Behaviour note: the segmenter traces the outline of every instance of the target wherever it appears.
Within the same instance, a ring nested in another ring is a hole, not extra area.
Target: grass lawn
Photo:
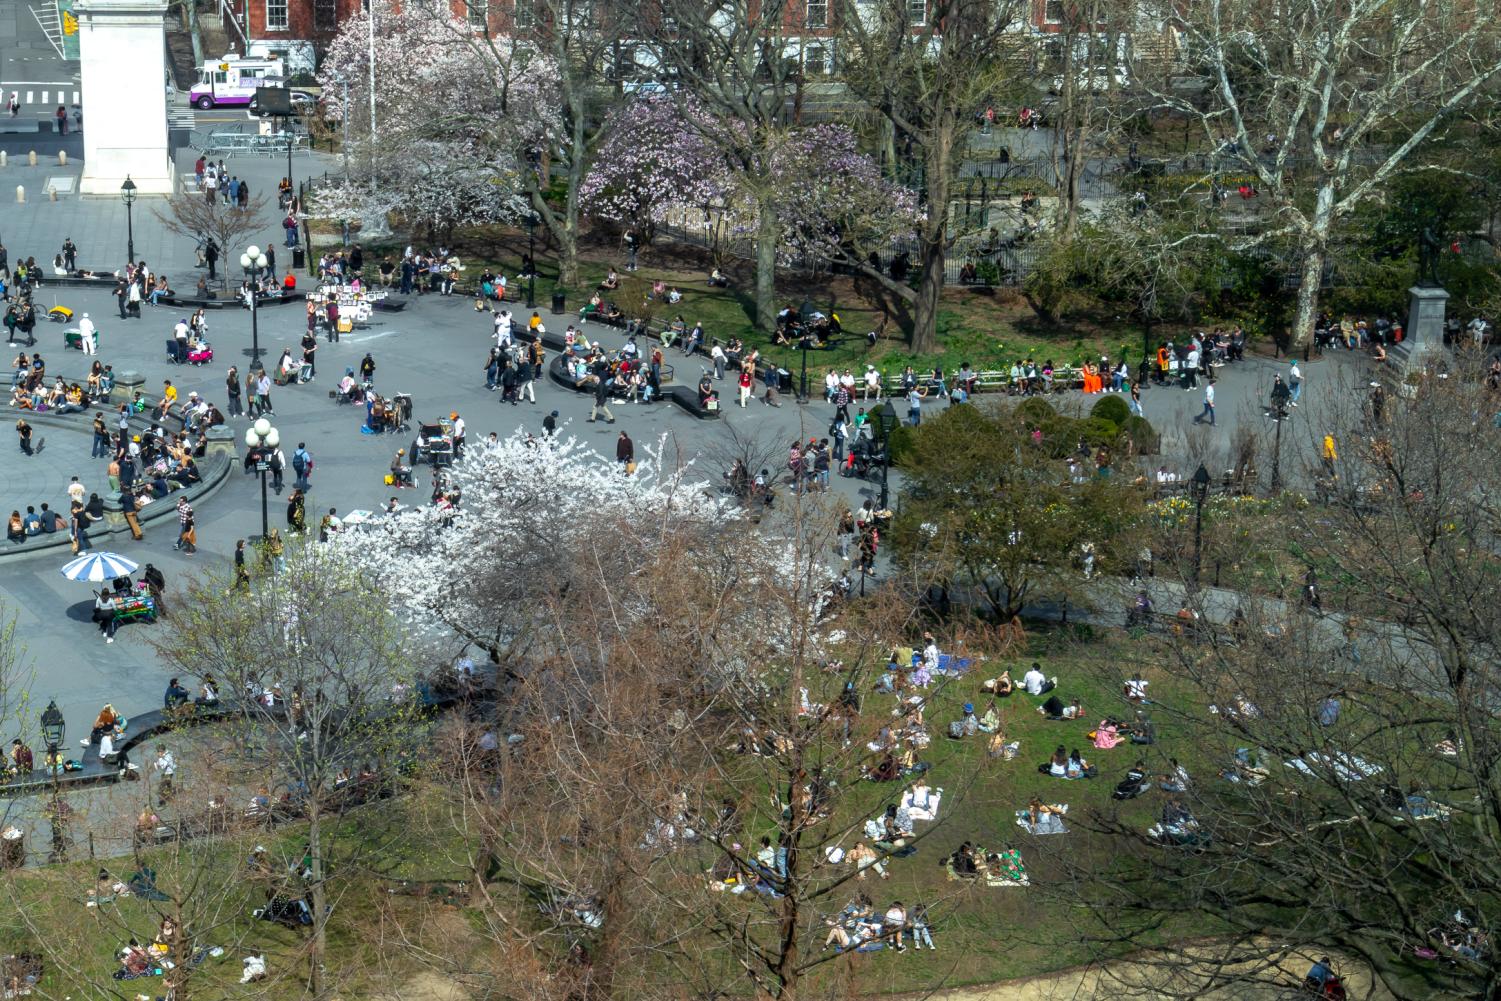
[[[1157,818],[1165,795],[1155,791],[1123,804],[1109,797],[1117,781],[1139,756],[1155,772],[1166,771],[1168,755],[1176,755],[1200,783],[1211,781],[1220,756],[1207,748],[1179,744],[1167,707],[1154,715],[1159,739],[1155,746],[1095,750],[1084,736],[1103,715],[1130,716],[1119,684],[1139,666],[1154,698],[1170,705],[1185,695],[1164,670],[1155,639],[1130,637],[1113,630],[1097,638],[1054,628],[1029,635],[1025,654],[978,662],[965,677],[929,689],[929,783],[946,791],[938,824],[919,824],[918,853],[889,861],[891,878],[847,882],[817,907],[832,913],[860,889],[881,909],[894,900],[929,903],[938,950],[849,954],[814,969],[814,983],[844,983],[861,993],[910,992],[932,987],[973,985],[1055,971],[1099,960],[1100,948],[1086,938],[1105,929],[1067,890],[1073,873],[1107,867],[1104,844],[1082,828],[1089,811],[1116,812],[1144,829]],[[336,910],[330,926],[330,978],[339,997],[367,997],[399,989],[407,979],[432,974],[417,957],[426,947],[461,967],[486,964],[478,912],[390,894],[390,879],[459,879],[442,847],[412,833],[401,801],[358,809],[339,825],[342,851],[359,844],[381,845],[381,864],[346,863],[359,877],[336,889]],[[194,873],[212,872],[225,888],[211,928],[207,908],[200,904],[200,942],[226,947],[225,957],[205,963],[194,983],[197,997],[224,997],[235,993],[243,956],[262,952],[290,995],[305,972],[304,934],[250,918],[250,910],[264,902],[264,888],[243,875],[247,847],[259,838],[285,858],[301,854],[301,835],[291,826],[272,835],[256,832],[185,847],[181,857],[170,846],[148,853],[162,888],[173,893]],[[9,874],[8,891],[36,929],[49,929],[49,953],[64,945],[76,966],[65,970],[48,957],[46,995],[79,994],[80,983],[109,984],[116,951],[130,935],[149,943],[163,907],[132,897],[96,910],[83,907],[97,863],[82,862]],[[1019,693],[997,702],[1007,740],[1021,741],[1020,755],[1010,762],[987,755],[985,735],[956,742],[942,735],[967,700],[982,714],[989,701],[980,683],[1008,668],[1017,679],[1034,659],[1059,680],[1059,697],[1082,700],[1083,720],[1050,723],[1034,710],[1042,700]],[[1034,885],[997,888],[947,879],[942,860],[966,839],[991,850],[1018,847]],[[1070,834],[1037,838],[1016,827],[1014,812],[1035,796],[1046,802],[1068,802]],[[901,794],[906,783],[862,783],[844,794],[831,824],[852,824]],[[1080,749],[1100,769],[1097,779],[1068,781],[1037,773],[1037,766],[1058,745]],[[895,696],[866,693],[862,716],[873,726],[895,706]],[[36,951],[34,932],[17,926],[0,942],[9,952]],[[1169,938],[1200,937],[1205,927],[1169,924],[1159,934]],[[823,928],[816,924],[807,931],[804,953],[816,955]],[[399,950],[377,931],[383,928],[414,937]],[[760,900],[748,895],[725,903],[762,914]],[[710,949],[703,960],[711,966],[729,958],[723,949]],[[118,877],[135,868],[128,859],[107,863]],[[160,979],[139,983],[140,993],[159,993]],[[744,983],[738,970],[720,970],[726,983]],[[747,838],[764,834],[748,817]],[[837,688],[838,675],[819,676]]]

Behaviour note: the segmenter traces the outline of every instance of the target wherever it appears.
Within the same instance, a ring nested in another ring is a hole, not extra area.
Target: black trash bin
[[[554,292],[552,296],[551,309],[553,315],[563,315],[566,311],[566,298],[564,293],[560,290]]]
[[[782,393],[789,393],[793,391],[793,378],[791,372],[785,368],[778,368],[776,372],[778,385],[777,386],[778,391]]]
[[[302,270],[306,265],[305,251],[302,246],[293,247],[293,270]]]

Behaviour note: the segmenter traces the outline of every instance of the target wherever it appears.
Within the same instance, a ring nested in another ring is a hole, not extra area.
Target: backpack
[[[294,453],[292,460],[293,469],[300,473],[304,472],[309,464],[309,455],[303,450],[299,450]]]

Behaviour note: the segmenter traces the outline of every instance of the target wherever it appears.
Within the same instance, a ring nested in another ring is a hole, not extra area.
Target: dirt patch
[[[424,973],[412,977],[391,993],[375,995],[375,1001],[469,1001],[470,995],[454,982],[434,973]]]

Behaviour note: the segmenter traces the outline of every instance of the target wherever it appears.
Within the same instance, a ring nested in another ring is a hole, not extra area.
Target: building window
[[[828,28],[828,0],[806,0],[806,28]]]
[[[314,0],[314,29],[317,31],[330,32],[338,29],[337,4],[336,0]]]
[[[831,62],[831,53],[824,45],[813,44],[807,46],[804,53],[804,72],[808,75],[826,75],[832,71]]]
[[[288,31],[289,25],[288,0],[265,0],[266,31]]]
[[[514,9],[513,26],[519,30],[531,30],[535,24],[535,11],[534,0],[516,0]]]
[[[1064,17],[1064,5],[1063,0],[1045,0],[1044,9],[1044,21],[1051,23],[1059,23],[1063,21]]]
[[[914,26],[922,26],[927,24],[927,0],[908,0],[908,14],[910,24]]]
[[[488,28],[489,0],[466,0],[467,17],[470,28],[476,31],[484,31]]]

